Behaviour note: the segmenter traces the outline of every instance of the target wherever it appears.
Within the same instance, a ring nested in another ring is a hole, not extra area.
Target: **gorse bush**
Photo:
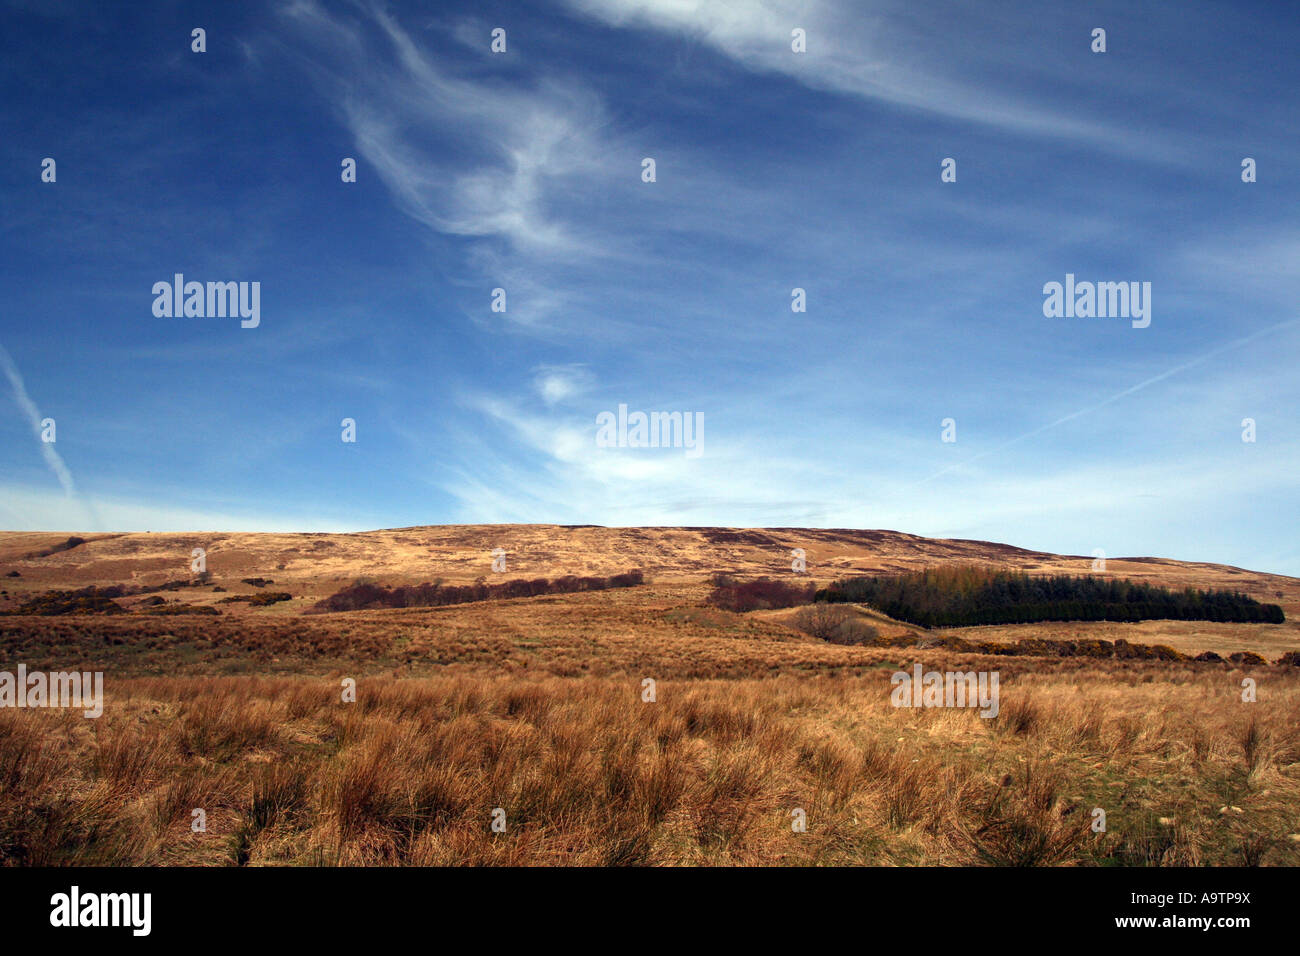
[[[261,607],[284,601],[292,600],[292,596],[289,592],[277,591],[264,591],[250,595],[236,595],[221,599],[218,603],[224,604],[245,603],[253,607]]]
[[[287,592],[278,591],[274,592],[264,592],[251,596],[248,601],[249,605],[257,607],[265,606],[283,601],[288,601],[292,599],[292,595]]]
[[[0,611],[0,615],[20,616],[24,615],[55,616],[71,614],[126,614],[126,609],[116,603],[115,599],[165,591],[171,591],[197,586],[199,579],[170,581],[157,585],[129,585],[117,584],[101,587],[91,585],[77,589],[52,589],[31,597],[12,610]],[[197,613],[211,613],[201,610]]]
[[[68,614],[122,614],[126,611],[112,599],[128,594],[127,590],[119,585],[102,588],[91,586],[73,590],[51,590],[30,598],[14,610],[5,613],[16,615],[33,615],[50,616]]]
[[[973,565],[949,565],[899,575],[858,577],[839,581],[817,592],[816,601],[832,603],[865,603],[894,618],[928,628],[1054,621],[1107,621],[1130,622],[1153,619],[1196,620],[1227,622],[1282,623],[1285,617],[1280,606],[1261,603],[1238,591],[1187,589],[1179,591],[1107,576],[1056,576],[1034,577],[1024,573]]]
[[[371,583],[358,583],[345,588],[316,604],[312,610],[319,612],[385,608],[428,607],[469,603],[487,600],[582,592],[635,586],[644,583],[643,571],[635,570],[606,577],[589,577],[567,576],[556,579],[516,579],[496,584],[448,585],[429,583],[391,588]]]

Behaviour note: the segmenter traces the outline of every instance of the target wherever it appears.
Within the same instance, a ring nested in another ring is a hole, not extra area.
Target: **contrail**
[[[95,527],[99,525],[98,518],[92,507],[78,497],[73,476],[52,443],[41,440],[42,424],[42,417],[37,407],[28,394],[21,374],[6,349],[0,344],[0,364],[11,386],[14,398],[24,415],[28,420],[37,436],[39,446],[47,464],[57,477],[66,495],[82,504],[90,516]]]
[[[948,466],[921,480],[918,484],[929,482],[949,472],[996,453],[1066,422],[1098,410],[1147,387],[1200,364],[1224,352],[1241,346],[1257,338],[1299,323],[1300,319],[1293,319],[1282,322],[1229,342],[1184,363],[1117,393],[1093,405],[1064,416],[962,461]]]

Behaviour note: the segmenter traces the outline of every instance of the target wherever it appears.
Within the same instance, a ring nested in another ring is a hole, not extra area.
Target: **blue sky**
[[[694,2],[690,0],[571,0],[549,4],[213,3],[123,8],[32,0],[6,4],[0,43],[4,309],[0,313],[0,527],[54,530],[334,530],[470,522],[860,527],[989,539],[1064,553],[1168,556],[1298,574],[1300,182],[1300,22],[1285,4]],[[156,318],[151,287],[178,272],[195,281],[260,281],[261,325],[245,330],[236,318]],[[1151,282],[1151,320],[1045,317],[1043,286],[1070,273],[1082,280]],[[702,414],[702,450],[597,447],[596,415],[619,408]],[[42,443],[33,422],[54,418],[57,442]],[[957,182],[939,181],[944,157],[957,160]],[[357,182],[341,182],[342,158],[356,158]],[[1242,158],[1256,160],[1258,182],[1242,183]],[[341,419],[356,419],[357,442],[341,441]],[[41,182],[43,158],[56,159],[57,182]],[[1093,28],[1106,29],[1106,53],[1091,52]],[[506,53],[489,49],[495,27],[506,29]],[[191,52],[193,28],[206,30],[206,53]],[[806,30],[807,52],[791,51],[792,29]],[[806,290],[807,312],[791,311],[792,289]],[[492,289],[506,289],[506,312],[491,311]],[[1242,441],[1242,419],[1256,420],[1256,442]],[[941,441],[943,419],[956,421],[956,442]],[[642,182],[645,157],[656,160],[656,182]]]

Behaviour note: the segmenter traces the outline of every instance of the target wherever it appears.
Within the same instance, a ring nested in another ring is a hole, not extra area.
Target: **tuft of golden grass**
[[[358,682],[356,703],[342,703],[338,682],[312,677],[147,677],[118,680],[100,720],[54,710],[0,711],[0,862],[22,865],[551,865],[1107,865],[1300,865],[1300,798],[1300,675],[1279,668],[1259,671],[1260,703],[1242,703],[1236,672],[1157,662],[1094,664],[1086,670],[1023,667],[1012,673],[1004,665],[999,716],[983,720],[973,710],[892,708],[889,665],[864,672],[721,680],[671,677],[658,681],[655,703],[642,702],[640,681],[626,676],[557,677],[481,673],[425,678],[365,677]],[[1094,807],[1106,811],[1106,832],[1091,831]],[[206,833],[191,830],[195,808],[206,813]],[[505,811],[505,833],[490,828],[495,808]],[[796,809],[806,812],[807,832],[791,829]],[[930,654],[926,666],[943,669],[956,661]]]

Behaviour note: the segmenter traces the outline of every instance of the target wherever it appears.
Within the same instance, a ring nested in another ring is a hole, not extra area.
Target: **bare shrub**
[[[862,620],[860,615],[849,606],[818,603],[801,608],[794,616],[793,623],[795,628],[816,638],[836,644],[849,645],[870,643],[879,637],[879,631],[873,626]]]

